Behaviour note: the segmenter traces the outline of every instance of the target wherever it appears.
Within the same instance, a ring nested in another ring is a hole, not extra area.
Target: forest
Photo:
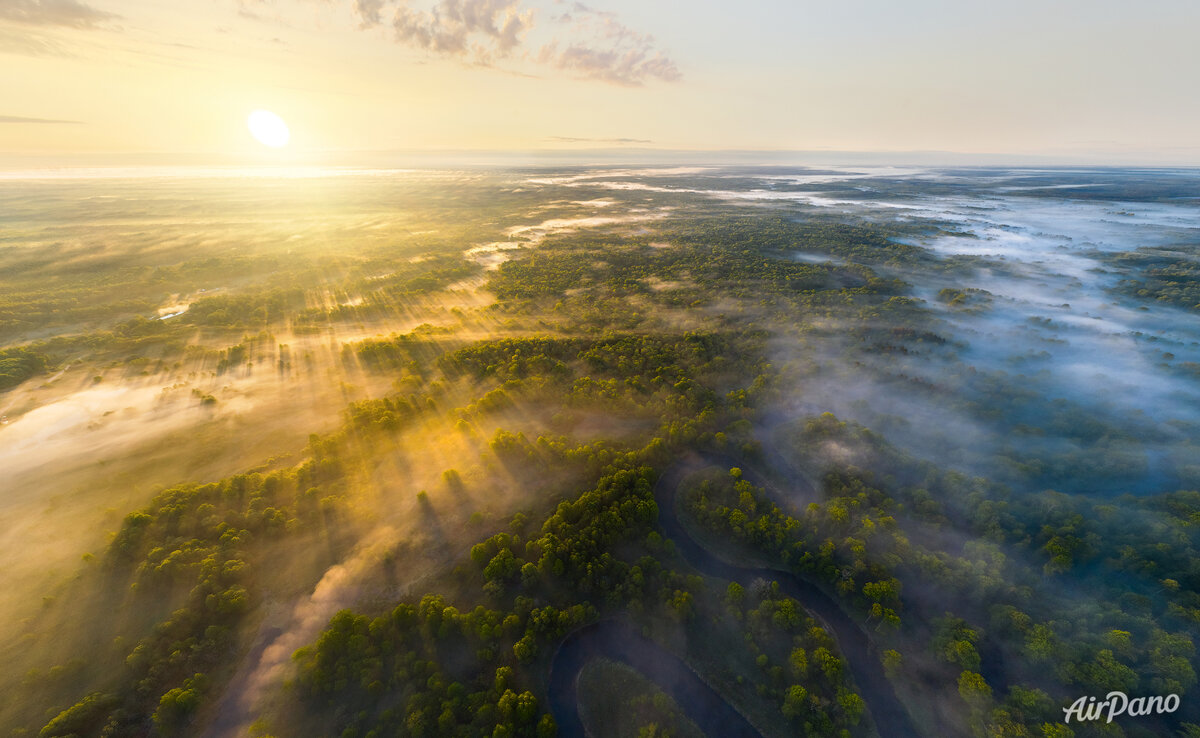
[[[680,736],[1200,736],[1200,452],[1200,318],[1195,278],[1200,212],[1154,172],[1111,170],[1102,189],[1042,189],[1095,177],[1091,171],[1014,172],[1000,190],[996,171],[930,171],[925,178],[766,167],[680,173],[613,169],[440,171],[418,179],[370,174],[283,186],[258,182],[171,182],[153,207],[180,217],[156,233],[115,201],[89,201],[95,183],[56,184],[67,218],[40,210],[35,195],[0,182],[15,228],[0,252],[0,504],[11,584],[0,597],[0,735],[47,738],[102,736]],[[1180,695],[1178,710],[1092,721],[1063,720],[1078,697]],[[144,184],[119,182],[132,201]]]

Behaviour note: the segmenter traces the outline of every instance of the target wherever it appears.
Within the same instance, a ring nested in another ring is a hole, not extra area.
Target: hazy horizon
[[[699,166],[716,168],[730,166],[837,168],[868,167],[905,167],[1155,169],[1200,169],[1200,160],[1157,159],[1132,153],[1124,157],[1104,158],[941,151],[825,151],[715,149],[600,148],[546,149],[453,149],[330,152],[281,162],[267,156],[222,156],[198,153],[133,152],[117,154],[94,153],[69,155],[34,152],[0,154],[0,177],[90,176],[78,173],[91,169],[96,176],[112,176],[117,170],[129,176],[152,176],[245,172],[268,176],[302,176],[306,173],[370,170],[391,171],[434,169],[449,167],[540,167]]]

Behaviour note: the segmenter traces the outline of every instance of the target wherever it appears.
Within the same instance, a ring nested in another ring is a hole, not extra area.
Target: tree
[[[728,586],[726,592],[726,599],[731,605],[740,606],[743,601],[745,593],[744,589],[738,582],[731,582]]]
[[[858,724],[865,709],[865,703],[861,696],[854,692],[840,687],[837,694],[838,703],[849,724],[854,725]]]
[[[899,676],[903,661],[901,654],[897,651],[893,649],[887,649],[882,653],[881,660],[886,674],[889,678],[894,679]]]
[[[881,603],[899,603],[900,599],[901,584],[899,580],[893,577],[889,579],[866,583],[863,587],[863,594],[873,601]]]
[[[60,736],[87,735],[97,731],[109,714],[118,703],[118,698],[112,695],[100,693],[92,693],[74,705],[64,710],[48,722],[39,734],[39,738],[56,738]]]
[[[160,699],[158,708],[153,715],[154,722],[159,731],[168,734],[174,733],[190,718],[199,705],[202,694],[207,685],[207,678],[202,674],[197,674],[186,680],[182,686],[169,690]]]
[[[536,655],[538,650],[537,645],[532,636],[527,634],[515,643],[513,647],[513,652],[519,662],[526,663],[532,660]]]
[[[968,671],[975,671],[979,669],[981,660],[975,645],[978,640],[978,633],[968,625],[965,620],[948,614],[935,622],[935,631],[932,644],[939,657],[948,662],[956,664]]]
[[[792,668],[797,675],[802,677],[807,675],[808,665],[807,653],[804,648],[797,648],[792,650],[789,658],[789,662]]]
[[[784,715],[793,719],[803,716],[808,710],[808,692],[802,685],[797,684],[790,686],[785,695],[784,701],[781,709]]]
[[[969,671],[963,671],[960,675],[958,681],[958,690],[960,695],[972,709],[982,712],[990,706],[992,698],[992,690],[980,673]]]

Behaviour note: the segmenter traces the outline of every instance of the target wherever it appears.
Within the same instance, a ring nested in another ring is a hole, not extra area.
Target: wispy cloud
[[[556,0],[567,9],[549,17],[550,23],[539,29],[553,37],[533,50],[526,45],[527,36],[534,29],[536,12],[525,0],[436,0],[431,4],[422,0],[350,0],[362,28],[384,27],[386,14],[391,11],[390,25],[396,42],[438,55],[484,66],[496,66],[499,61],[513,58],[576,74],[581,77],[626,86],[638,86],[655,79],[674,83],[683,77],[674,61],[656,47],[654,38],[623,25],[614,13],[598,10],[582,3],[569,4]]]
[[[638,32],[621,23],[614,13],[597,9],[576,1],[569,10],[554,18],[558,23],[571,25],[573,39],[565,45],[555,41],[543,46],[538,55],[539,61],[563,70],[573,71],[584,77],[627,86],[640,86],[651,78],[674,83],[683,77],[674,61],[657,49],[653,36]]]
[[[551,136],[547,140],[564,143],[598,143],[621,144],[647,144],[654,142],[648,139],[626,138],[599,138],[579,137]]]
[[[55,119],[48,119],[32,117],[10,116],[0,115],[0,124],[7,123],[32,124],[80,124],[82,121]]]
[[[651,77],[670,82],[679,81],[682,76],[675,63],[660,53],[654,53],[645,48],[599,47],[576,43],[560,49],[557,41],[542,47],[538,56],[540,61],[564,70],[576,72],[584,77],[626,86],[641,86]]]
[[[73,55],[63,45],[43,34],[33,32],[26,28],[7,27],[0,25],[0,53],[8,53],[35,56],[57,56],[68,57]]]
[[[4,20],[33,25],[48,26],[61,26],[79,28],[89,28],[119,17],[115,14],[100,10],[77,0],[0,0],[0,20]]]

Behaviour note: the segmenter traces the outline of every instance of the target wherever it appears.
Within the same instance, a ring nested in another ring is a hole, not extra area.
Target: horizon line
[[[556,158],[559,165],[652,165],[661,164],[790,166],[819,165],[946,166],[1011,167],[1015,166],[1186,169],[1200,168],[1200,147],[1195,154],[1175,157],[1136,150],[1125,154],[1103,153],[1044,153],[972,152],[930,149],[882,150],[858,149],[793,149],[763,148],[691,149],[641,145],[629,146],[494,148],[441,148],[324,150],[215,154],[208,152],[169,152],[153,151],[109,152],[0,152],[0,171],[93,169],[182,168],[211,169],[225,168],[282,169],[324,168],[335,169],[387,169],[404,168],[402,159],[421,161],[420,169],[430,166],[430,159],[455,159],[454,165],[478,166],[519,165],[520,159],[537,166],[551,165]],[[460,161],[480,158],[494,161]]]

